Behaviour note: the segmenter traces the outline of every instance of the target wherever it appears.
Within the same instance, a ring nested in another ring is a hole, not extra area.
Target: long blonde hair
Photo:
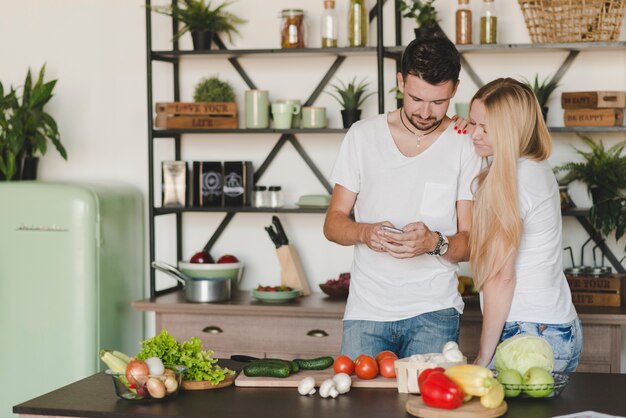
[[[473,214],[473,222],[469,240],[471,269],[478,289],[499,273],[510,259],[516,255],[522,234],[522,221],[520,217],[517,184],[517,166],[519,157],[523,157],[538,161],[547,160],[551,151],[551,139],[535,95],[530,88],[516,80],[509,78],[499,78],[480,88],[472,99],[472,103],[478,99],[485,105],[488,136],[492,144],[494,155],[491,165],[481,172],[475,180],[475,200]]]

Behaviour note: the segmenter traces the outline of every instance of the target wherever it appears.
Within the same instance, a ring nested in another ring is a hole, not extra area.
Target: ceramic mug
[[[456,103],[455,104],[455,111],[457,115],[465,119],[467,119],[469,114],[469,103],[465,102],[458,102]]]
[[[272,111],[272,115],[274,122],[274,129],[290,129],[292,126],[292,122],[293,116],[300,113],[301,109],[300,105],[296,104],[281,102],[276,102],[271,105]]]
[[[326,109],[325,107],[306,106],[302,108],[302,124],[303,128],[324,128],[327,126]]]
[[[301,124],[301,110],[296,114],[294,114],[292,119],[291,128],[295,129],[300,128]],[[282,99],[275,101],[278,103],[289,103],[295,105],[301,106],[301,104],[300,100],[296,99]]]
[[[269,127],[269,95],[267,90],[258,90],[249,90],[245,92],[245,106],[246,128],[259,129],[264,129]]]

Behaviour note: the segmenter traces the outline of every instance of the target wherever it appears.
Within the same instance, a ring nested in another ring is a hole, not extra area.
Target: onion
[[[127,366],[125,374],[129,384],[133,384],[139,387],[143,385],[148,379],[149,372],[149,368],[147,364],[143,360],[139,360],[135,359],[130,361]]]
[[[160,358],[156,357],[151,357],[147,359],[146,358],[145,362],[148,366],[150,375],[160,375],[164,374],[165,368]]]

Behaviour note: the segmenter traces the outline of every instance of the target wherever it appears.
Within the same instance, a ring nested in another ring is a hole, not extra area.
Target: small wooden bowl
[[[347,299],[349,292],[349,287],[337,286],[331,286],[324,284],[319,284],[320,289],[331,298],[340,299]]]

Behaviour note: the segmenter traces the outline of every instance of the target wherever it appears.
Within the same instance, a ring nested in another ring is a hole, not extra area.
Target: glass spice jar
[[[281,12],[281,48],[305,48],[306,27],[304,11],[301,9],[283,9]]]
[[[459,45],[472,44],[472,11],[469,5],[469,0],[458,0],[458,8],[456,12],[455,18],[456,28],[455,35],[456,33],[456,44]]]
[[[496,10],[494,0],[483,0],[480,17],[480,44],[497,44],[497,21]]]

